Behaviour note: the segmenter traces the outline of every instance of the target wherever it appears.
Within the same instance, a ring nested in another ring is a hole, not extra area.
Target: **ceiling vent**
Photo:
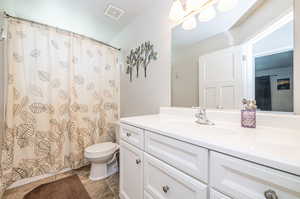
[[[108,5],[107,9],[106,9],[104,14],[109,17],[113,19],[118,21],[125,12],[124,10],[115,6],[110,4],[111,5]]]

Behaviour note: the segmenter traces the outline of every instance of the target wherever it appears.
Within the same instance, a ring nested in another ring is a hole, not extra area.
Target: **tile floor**
[[[24,195],[32,190],[36,187],[42,184],[51,182],[67,177],[71,175],[76,174],[78,175],[82,183],[86,189],[92,199],[119,199],[119,175],[115,174],[111,176],[106,179],[98,181],[92,181],[88,178],[90,169],[89,166],[76,170],[71,171],[54,176],[44,179],[25,185],[15,188],[8,190],[4,193],[3,199],[23,199]]]

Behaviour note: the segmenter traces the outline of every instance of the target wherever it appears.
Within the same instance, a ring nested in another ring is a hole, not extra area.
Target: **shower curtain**
[[[87,164],[84,158],[84,148],[95,143],[114,141],[116,127],[115,123],[119,118],[119,82],[118,51],[114,49],[82,36],[48,26],[8,17],[8,30],[5,42],[6,82],[5,103],[5,130],[2,135],[3,141],[1,148],[0,197],[6,188],[15,181],[26,178],[59,171],[64,168],[78,168]]]

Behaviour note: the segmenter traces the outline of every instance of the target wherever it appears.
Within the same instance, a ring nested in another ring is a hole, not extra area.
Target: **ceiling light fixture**
[[[198,20],[201,22],[207,22],[211,20],[216,17],[216,12],[214,7],[212,6],[209,7],[201,12],[200,13],[198,17]]]
[[[220,0],[218,4],[218,10],[222,12],[227,12],[231,10],[237,5],[238,1],[239,0]]]
[[[186,3],[186,8],[187,12],[193,11],[199,9],[209,1],[210,0],[187,0]]]
[[[170,15],[169,13],[169,18],[173,21],[177,21],[181,19],[185,16],[185,12],[181,3],[180,0],[175,0],[173,3],[172,7],[171,8]]]
[[[191,16],[182,23],[182,28],[185,30],[191,30],[195,28],[196,28],[197,24],[197,22],[194,16]]]
[[[225,12],[230,10],[234,8],[237,4],[239,0],[174,0],[171,9],[169,16],[169,17],[176,25],[182,23],[182,28],[186,30],[190,30],[196,27],[197,26],[197,22],[195,18],[195,14],[199,14],[198,18],[200,22],[206,22],[212,20],[216,15],[215,5],[218,4],[217,7],[219,11]]]

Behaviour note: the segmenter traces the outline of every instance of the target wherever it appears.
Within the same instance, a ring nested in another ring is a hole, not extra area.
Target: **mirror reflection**
[[[201,9],[175,21],[172,31],[172,106],[183,107],[199,106],[214,109],[241,109],[241,98],[255,99],[259,111],[293,112],[293,57],[294,41],[293,0],[282,1],[276,0],[215,0]],[[186,1],[181,1],[185,13],[188,6]],[[176,10],[172,13],[176,19]]]

